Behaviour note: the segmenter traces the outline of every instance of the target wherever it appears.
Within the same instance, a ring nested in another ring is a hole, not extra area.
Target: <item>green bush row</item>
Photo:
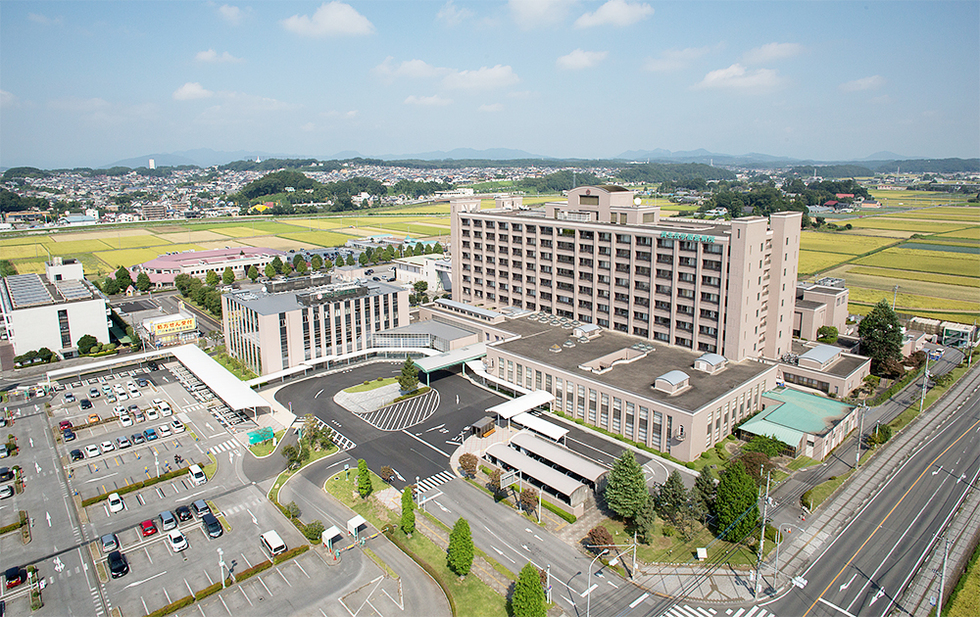
[[[883,392],[874,398],[865,401],[865,404],[870,407],[878,406],[892,397],[896,393],[921,376],[925,368],[921,368],[916,371],[907,373],[900,379],[896,381]]]
[[[20,512],[19,521],[5,526],[0,528],[0,536],[17,530],[26,525],[29,519],[27,515],[26,511],[21,510]]]
[[[396,403],[405,400],[427,393],[431,389],[427,386],[423,386],[408,394],[400,396],[394,399],[392,403]]]
[[[544,508],[557,515],[568,523],[575,523],[578,518],[574,515],[547,501],[542,500],[542,504]]]
[[[236,582],[241,583],[241,582],[270,568],[273,564],[269,559],[264,561],[244,570],[240,573],[236,575]]]
[[[188,595],[148,614],[147,617],[162,617],[181,609],[194,603],[195,599],[193,595]]]
[[[274,563],[277,565],[302,554],[309,550],[310,546],[309,544],[303,544],[274,557]]]
[[[693,462],[683,462],[668,454],[657,450],[638,442],[629,439],[624,436],[609,431],[600,427],[588,424],[584,420],[577,418],[570,418],[563,412],[556,410],[552,413],[561,417],[569,419],[582,426],[605,435],[649,453],[692,469],[697,469]]]
[[[221,581],[218,581],[194,594],[194,601],[200,601],[222,590],[223,586]],[[224,585],[229,586],[233,584],[231,577],[230,577],[225,580]]]
[[[145,488],[167,480],[187,474],[189,470],[187,467],[174,470],[153,478],[131,484],[114,491],[121,495]],[[102,493],[100,495],[83,500],[82,507],[86,507],[107,499],[110,493]]]

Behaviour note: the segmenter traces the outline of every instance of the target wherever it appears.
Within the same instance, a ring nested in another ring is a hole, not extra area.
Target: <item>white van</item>
[[[287,549],[286,545],[276,531],[272,530],[261,534],[260,539],[264,549],[268,551],[271,557],[284,553]]]
[[[202,485],[207,482],[207,478],[200,466],[196,464],[192,464],[189,468],[189,474],[191,478],[195,485]]]

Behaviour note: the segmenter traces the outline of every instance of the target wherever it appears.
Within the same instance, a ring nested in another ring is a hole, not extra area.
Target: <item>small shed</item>
[[[490,416],[485,416],[480,420],[470,425],[469,430],[470,434],[479,437],[487,437],[495,431],[496,426],[495,419]]]

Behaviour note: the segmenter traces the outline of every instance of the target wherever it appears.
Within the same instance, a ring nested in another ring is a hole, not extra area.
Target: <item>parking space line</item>
[[[185,577],[183,580],[185,580],[184,581],[189,593],[189,595],[194,596],[194,593],[191,587],[187,581]]]
[[[149,615],[149,611],[145,602],[145,598],[144,600],[142,596],[140,596],[141,601],[144,607],[145,614]]]
[[[273,595],[265,583],[261,576],[257,577],[256,577],[266,590],[269,597],[272,597]]]
[[[244,553],[240,553],[250,569],[252,566],[251,562],[248,559],[245,555]]]
[[[204,572],[209,582],[209,585],[211,585],[214,583],[206,569]]]
[[[254,605],[247,595],[244,590],[244,587],[240,584],[237,588],[240,590],[242,594],[248,602],[249,602],[250,606],[255,606]]]
[[[153,563],[148,551],[147,547],[144,546],[144,551],[146,554],[151,564]]]
[[[305,570],[298,562],[294,560],[293,563],[306,575],[308,579],[311,578],[307,572]]]
[[[288,579],[284,576],[281,570],[282,569],[277,569],[277,571],[286,583],[291,587],[292,587],[291,583],[289,583]]]
[[[225,609],[228,613],[230,615],[232,615],[232,613],[225,602],[221,594],[219,594],[218,597]]]
[[[203,608],[201,604],[200,603],[196,603],[196,604],[199,609],[200,614],[201,612],[202,617],[207,617],[203,610]]]
[[[167,599],[167,603],[168,605],[172,603],[171,599],[168,592],[167,593],[166,587],[162,587],[162,589]]]

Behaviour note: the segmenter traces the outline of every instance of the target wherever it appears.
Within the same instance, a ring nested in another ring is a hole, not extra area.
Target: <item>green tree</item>
[[[115,273],[115,279],[119,286],[120,291],[124,291],[134,284],[129,271],[124,266],[120,266]]]
[[[259,276],[258,268],[253,264],[248,267],[246,276],[254,283]]]
[[[691,497],[701,502],[706,511],[712,511],[714,507],[717,490],[717,486],[711,471],[708,467],[704,467],[699,473],[691,492]]]
[[[114,295],[120,292],[119,284],[115,279],[111,277],[107,277],[103,283],[102,290],[105,294],[110,295]]]
[[[861,352],[872,359],[872,371],[876,372],[881,364],[889,360],[900,360],[903,336],[901,326],[895,312],[889,305],[886,299],[882,299],[875,306],[861,321],[858,328],[860,339]]]
[[[307,539],[312,543],[320,543],[322,535],[325,529],[324,524],[319,520],[314,520],[304,526],[302,532]]]
[[[513,617],[546,617],[547,611],[546,596],[542,585],[538,568],[529,562],[522,567],[510,601]]]
[[[411,486],[407,486],[403,491],[401,497],[401,508],[402,508],[400,525],[402,530],[405,534],[410,536],[415,530],[415,505]]]
[[[87,354],[90,352],[91,348],[98,344],[98,340],[93,335],[87,334],[81,337],[77,342],[76,345],[80,354]]]
[[[837,342],[839,334],[839,332],[837,328],[833,326],[821,326],[817,332],[817,340],[822,343],[829,344],[833,344]]]
[[[222,274],[222,283],[225,285],[231,285],[235,280],[235,276],[233,271],[230,267],[226,267]]]
[[[211,270],[207,272],[205,279],[205,284],[209,287],[215,287],[219,283],[220,279],[218,274],[215,271]]]
[[[331,259],[326,259],[323,263],[322,268],[323,270],[328,271],[333,269],[334,265],[333,261],[329,260]]]
[[[429,299],[427,294],[428,284],[426,281],[416,281],[413,285],[414,294],[411,295],[410,300],[416,304],[423,304],[427,303]]]
[[[719,533],[725,533],[725,539],[734,542],[739,541],[748,535],[758,523],[759,515],[757,503],[758,497],[758,489],[756,484],[740,461],[733,461],[722,474],[718,487],[715,508]]]
[[[400,375],[398,379],[400,390],[407,393],[416,390],[419,384],[418,375],[418,370],[415,366],[414,361],[407,355],[403,364]]]
[[[323,267],[324,263],[322,256],[318,254],[314,254],[311,258],[311,263],[310,267],[315,271],[319,271]]]
[[[138,290],[142,292],[148,291],[152,285],[150,278],[146,272],[142,271],[138,274],[135,285]]]
[[[643,472],[632,451],[627,448],[616,461],[610,473],[604,494],[607,505],[617,514],[626,519],[633,519],[639,512],[648,496]]]
[[[264,270],[264,274],[266,277],[271,279],[277,275],[276,267],[271,263],[270,263],[265,266]]]
[[[883,445],[892,438],[892,428],[887,424],[876,425],[875,429],[868,434],[867,441],[869,445],[874,446]]]
[[[463,454],[459,458],[459,464],[468,477],[474,477],[478,466],[478,458],[473,454],[468,452]]]
[[[447,552],[447,559],[448,565],[459,577],[465,577],[470,570],[474,556],[474,547],[468,522],[462,516],[456,522],[450,534],[449,544]]]
[[[356,265],[356,263],[355,259],[352,254],[348,254],[346,260],[345,264],[348,266],[352,266]]]
[[[364,251],[359,254],[358,261],[359,265],[364,266],[368,264],[370,260],[370,258],[367,252],[368,251]]]
[[[436,242],[433,246],[433,253],[438,254],[442,254],[444,253],[444,249],[441,243],[440,242]]]
[[[659,515],[664,519],[676,524],[681,516],[687,500],[687,492],[682,479],[678,471],[674,469],[670,474],[667,479],[658,489],[656,499],[656,508]]]
[[[298,272],[300,267],[300,263],[303,263],[303,267],[306,268],[306,261],[304,257],[300,253],[296,253],[293,258],[292,263],[293,266]]]
[[[637,533],[639,540],[648,544],[652,542],[654,538],[654,531],[657,518],[656,503],[656,499],[654,494],[650,493],[646,501],[633,520],[633,526]]]
[[[277,274],[281,274],[285,272],[286,267],[285,263],[281,260],[280,256],[277,255],[271,263]]]
[[[774,436],[757,435],[752,438],[747,445],[743,447],[743,452],[759,452],[764,454],[768,457],[778,457],[783,451],[788,449],[788,446]]]
[[[358,459],[358,467],[357,490],[362,499],[369,496],[373,489],[369,470],[364,459]]]

